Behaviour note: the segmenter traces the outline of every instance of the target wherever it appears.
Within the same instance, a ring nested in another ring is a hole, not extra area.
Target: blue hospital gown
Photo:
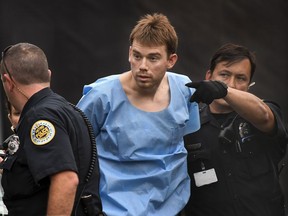
[[[100,79],[89,85],[84,86],[83,95],[77,106],[84,111],[91,122],[95,132],[100,168],[100,194],[103,204],[104,211],[110,216],[148,216],[152,215],[163,216],[173,216],[183,209],[190,195],[190,179],[187,172],[186,152],[183,142],[183,135],[198,130],[200,126],[197,104],[188,102],[193,90],[184,85],[191,80],[186,76],[167,72],[170,88],[171,98],[169,106],[164,110],[157,112],[145,112],[133,106],[129,101],[123,89],[119,79],[119,75],[113,75]]]

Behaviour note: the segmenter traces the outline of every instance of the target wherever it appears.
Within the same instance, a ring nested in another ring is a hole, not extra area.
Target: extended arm
[[[213,100],[222,98],[229,104],[230,108],[236,112],[242,117],[248,121],[252,124],[258,129],[263,132],[269,133],[273,131],[275,124],[275,119],[273,114],[270,108],[260,99],[254,95],[248,92],[235,89],[236,88],[227,87],[227,85],[219,81],[206,80],[204,81],[187,83],[186,86],[191,87],[196,89],[195,93],[191,97],[190,101],[201,102],[208,104],[212,103]],[[217,105],[213,104],[210,106],[211,112],[217,110]]]
[[[228,87],[227,91],[227,95],[223,98],[231,107],[234,111],[235,111],[242,117],[248,121],[261,131],[268,133],[273,131],[273,129],[275,125],[275,121],[274,116],[270,108],[260,99],[254,95],[248,92],[242,91],[232,88]]]

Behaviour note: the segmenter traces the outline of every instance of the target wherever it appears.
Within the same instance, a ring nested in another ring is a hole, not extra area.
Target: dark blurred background
[[[151,1],[135,0],[108,0],[104,1],[90,0],[0,0],[0,49],[3,50],[6,46],[20,42],[29,42],[41,47],[47,55],[52,75],[52,87],[54,91],[60,94],[73,103],[77,103],[81,96],[83,85],[93,82],[100,77],[129,70],[128,58],[129,38],[130,31],[140,17],[148,13],[160,12],[166,14],[177,31],[179,38],[178,61],[172,71],[185,74],[193,80],[199,80],[203,78],[208,66],[211,55],[224,43],[231,42],[246,46],[256,53],[257,59],[257,67],[254,79],[256,85],[250,90],[261,98],[273,100],[280,105],[286,120],[288,115],[288,93],[287,89],[288,73],[288,0],[239,0],[235,1],[227,0],[215,0],[211,1],[195,0],[155,0]],[[10,126],[4,104],[4,92],[1,84],[0,131],[0,142],[10,134]],[[288,168],[284,167],[281,174],[281,183],[288,199]],[[282,161],[286,163],[287,157]]]

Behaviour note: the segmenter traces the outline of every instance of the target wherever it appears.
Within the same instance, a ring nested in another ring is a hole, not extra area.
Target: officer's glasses
[[[9,76],[12,80],[13,79],[11,73],[9,71],[5,62],[5,56],[7,52],[12,46],[13,45],[11,45],[7,47],[3,50],[2,55],[2,63],[4,67],[5,71],[4,74],[6,72]]]
[[[10,78],[14,84],[17,90],[28,100],[30,98],[22,91],[23,90],[19,88],[18,85],[17,86],[10,72],[7,67],[5,60],[5,56],[8,51],[13,45],[11,45],[7,47],[3,50],[2,55],[2,64],[4,67],[5,72],[3,73],[7,73]]]

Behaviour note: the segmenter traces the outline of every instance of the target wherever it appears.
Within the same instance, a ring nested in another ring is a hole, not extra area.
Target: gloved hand
[[[190,102],[194,102],[194,101],[198,103],[201,102],[208,104],[209,104],[215,99],[217,99],[225,97],[227,94],[227,88],[228,88],[226,84],[220,81],[206,80],[202,80],[204,81],[196,82],[191,82],[186,84],[186,86],[191,88],[195,88],[196,90],[190,99]]]

